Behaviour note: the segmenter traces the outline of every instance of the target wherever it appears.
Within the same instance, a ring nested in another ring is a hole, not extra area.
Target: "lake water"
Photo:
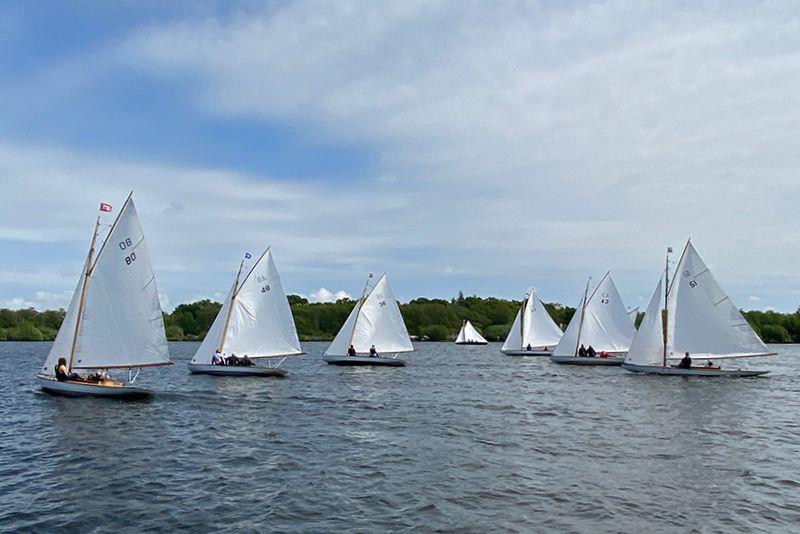
[[[637,376],[616,368],[555,366],[545,359],[502,357],[498,345],[458,347],[452,344],[420,343],[407,368],[338,368],[319,361],[326,344],[304,343],[308,355],[285,362],[286,380],[191,376],[184,366],[197,344],[171,343],[175,366],[144,370],[138,382],[157,391],[152,400],[135,402],[51,397],[40,392],[33,378],[50,343],[0,343],[0,382],[5,393],[0,412],[0,531],[137,532],[150,530],[324,532],[442,531],[567,532],[796,532],[800,525],[800,346],[775,346],[780,355],[765,362],[774,372],[762,379],[696,379]]]

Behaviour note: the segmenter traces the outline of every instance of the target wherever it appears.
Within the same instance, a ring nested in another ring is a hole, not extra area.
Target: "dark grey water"
[[[544,531],[579,532],[796,531],[800,523],[800,346],[776,347],[781,354],[767,362],[774,371],[769,379],[713,380],[635,376],[618,369],[561,367],[541,359],[516,359],[499,355],[496,347],[457,347],[451,344],[419,344],[407,368],[350,369],[327,366],[318,359],[325,344],[305,344],[308,355],[285,362],[290,375],[286,380],[189,376],[185,363],[197,344],[171,344],[176,366],[143,371],[140,382],[158,391],[149,402],[54,398],[40,392],[32,378],[50,345],[46,343],[0,343],[0,384],[5,393],[0,410],[0,530],[126,532],[155,530],[332,532],[353,531]]]

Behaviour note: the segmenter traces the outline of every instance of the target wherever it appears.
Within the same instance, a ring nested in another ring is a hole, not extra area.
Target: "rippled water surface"
[[[157,392],[151,400],[135,402],[51,397],[40,392],[33,377],[50,343],[0,343],[0,380],[5,394],[0,407],[0,530],[126,532],[151,530],[331,532],[352,531],[570,531],[579,532],[796,531],[800,526],[800,346],[776,346],[781,355],[762,363],[774,371],[764,379],[696,379],[636,376],[616,368],[578,368],[555,365],[544,359],[504,357],[497,345],[460,347],[450,344],[419,344],[407,368],[337,368],[319,361],[324,344],[304,344],[308,354],[285,362],[286,380],[191,376],[184,366],[197,344],[171,343],[175,366],[143,371],[139,381]]]

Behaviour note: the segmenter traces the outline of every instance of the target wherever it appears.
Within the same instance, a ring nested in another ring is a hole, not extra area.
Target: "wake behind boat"
[[[513,356],[550,356],[553,350],[563,335],[562,331],[549,314],[543,303],[534,291],[530,291],[523,300],[507,337],[501,349],[502,354]]]
[[[147,396],[151,393],[146,389],[132,386],[141,368],[170,364],[162,313],[148,251],[133,200],[129,195],[95,256],[95,247],[99,234],[100,218],[97,219],[84,267],[64,319],[46,360],[37,378],[41,388],[48,393],[66,396],[89,396],[127,398]],[[113,369],[128,369],[128,382],[112,378],[107,372]],[[75,370],[98,370],[93,374],[82,378]],[[101,211],[108,211],[111,206],[101,205]]]
[[[630,372],[659,375],[708,377],[753,377],[766,374],[769,370],[754,370],[742,368],[727,369],[718,364],[718,360],[760,357],[773,355],[744,318],[719,285],[689,240],[676,268],[676,278],[669,284],[669,261],[648,306],[643,320],[622,367]]]
[[[406,361],[396,358],[397,354],[414,350],[396,300],[390,288],[385,274],[380,277],[368,295],[367,290],[372,273],[370,273],[361,296],[345,322],[324,354],[323,360],[329,364],[343,366],[386,366],[397,367],[406,365]],[[394,354],[390,357],[380,356],[384,354]]]
[[[458,345],[485,345],[489,343],[474,327],[469,320],[465,320],[454,343]]]
[[[278,367],[286,357],[302,353],[291,310],[280,280],[271,249],[267,248],[247,272],[243,279],[244,259],[241,263],[232,287],[210,329],[188,366],[191,373],[219,376],[231,376],[284,377],[287,373]],[[256,365],[253,360],[266,359],[267,366]],[[276,365],[271,365],[272,358],[280,358]]]
[[[627,312],[609,271],[604,276],[590,297],[588,294],[589,284],[588,281],[583,297],[564,334],[550,358],[556,364],[620,366],[635,334],[635,328]]]

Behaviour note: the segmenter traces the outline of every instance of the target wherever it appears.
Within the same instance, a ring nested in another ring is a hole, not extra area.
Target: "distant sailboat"
[[[563,335],[562,331],[549,314],[544,305],[535,292],[531,291],[523,300],[501,351],[503,354],[515,356],[549,356]]]
[[[465,320],[462,325],[461,329],[455,341],[455,344],[464,345],[484,345],[488,344],[487,340],[474,328],[470,321]]]
[[[676,276],[670,285],[668,267],[658,285],[622,367],[631,372],[663,375],[751,377],[766,374],[768,370],[724,369],[714,364],[715,360],[769,356],[773,354],[753,330],[727,295],[718,284],[689,240],[676,268]],[[692,368],[682,368],[675,365],[688,352],[693,360]],[[668,291],[664,292],[665,280]],[[666,322],[661,318],[665,312]]]
[[[380,277],[371,291],[367,295],[370,274],[361,296],[349,316],[324,354],[324,361],[330,364],[341,365],[404,366],[406,362],[396,357],[399,353],[410,352],[414,350],[396,300],[390,288],[385,274]],[[356,355],[347,355],[351,345]],[[369,356],[372,346],[378,355]],[[389,357],[379,355],[393,354]]]
[[[551,359],[554,363],[593,365],[621,365],[636,331],[630,319],[609,271],[604,276],[592,294],[588,296],[588,282],[583,297],[558,345],[553,352]],[[579,357],[579,349],[581,345],[590,346],[598,353],[596,357]],[[607,356],[601,357],[601,352]]]
[[[143,233],[131,194],[122,207],[107,236],[95,255],[95,247],[99,234],[100,220],[98,216],[87,258],[61,327],[37,378],[43,390],[51,393],[74,396],[130,397],[148,395],[148,390],[131,386],[139,374],[133,375],[131,369],[170,364],[169,354],[155,279]],[[127,383],[114,380],[107,376],[91,380],[76,378],[59,381],[56,377],[56,367],[62,357],[66,362],[67,373],[83,369],[109,370],[114,369],[129,369]]]
[[[637,319],[640,308],[637,306],[627,312],[629,317],[634,325],[635,327],[636,319]]]
[[[232,287],[210,329],[188,366],[191,373],[208,374],[222,376],[285,376],[286,372],[278,367],[287,356],[303,354],[301,348],[290,307],[282,286],[271,249],[267,248],[242,278],[245,261],[242,261]],[[213,365],[212,358],[217,349],[226,357],[234,355],[240,358],[246,354],[250,360],[267,359],[268,366]],[[269,365],[271,358],[282,358],[274,367]]]

